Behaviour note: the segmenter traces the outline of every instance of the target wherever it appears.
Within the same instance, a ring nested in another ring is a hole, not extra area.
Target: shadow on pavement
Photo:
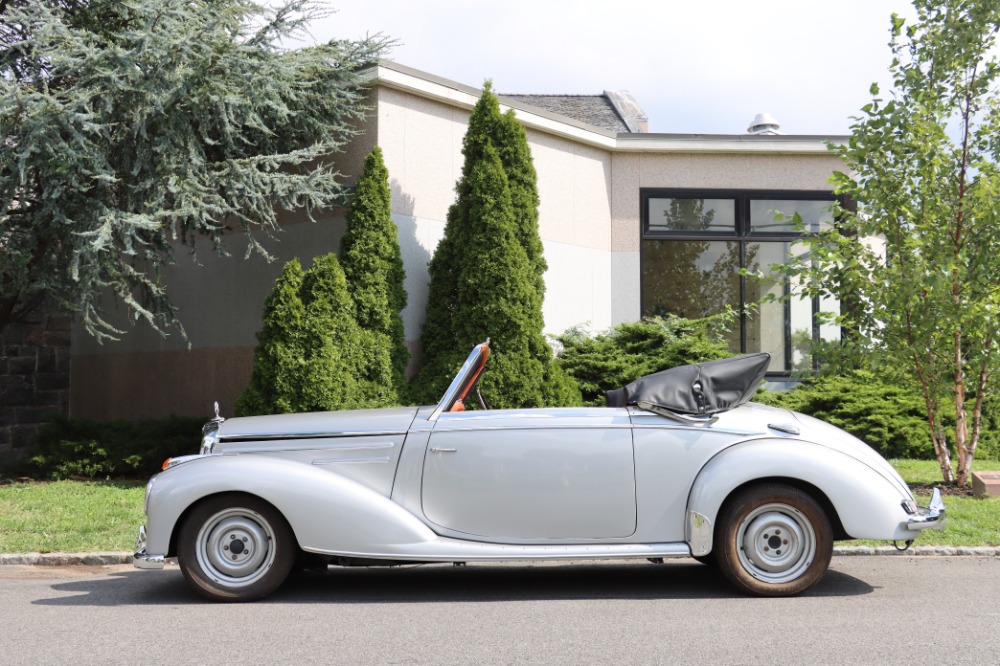
[[[713,568],[687,560],[656,565],[643,562],[616,563],[471,565],[460,567],[441,565],[383,568],[351,568],[331,567],[327,571],[295,573],[276,593],[256,603],[304,604],[309,603],[356,604],[383,603],[496,602],[552,600],[623,599],[649,600],[745,598]],[[55,591],[73,594],[34,601],[37,605],[74,606],[168,605],[210,603],[194,593],[177,569],[167,569],[162,571],[132,571],[57,583],[50,587]],[[831,597],[865,595],[874,591],[870,584],[849,575],[831,569],[820,583],[803,597]]]

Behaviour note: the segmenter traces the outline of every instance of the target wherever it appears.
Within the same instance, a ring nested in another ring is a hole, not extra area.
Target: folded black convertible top
[[[767,369],[770,359],[770,354],[762,352],[709,362],[676,367],[645,376],[621,388],[607,392],[608,407],[622,407],[643,402],[680,414],[697,415],[708,415],[732,409],[746,402],[753,396]]]

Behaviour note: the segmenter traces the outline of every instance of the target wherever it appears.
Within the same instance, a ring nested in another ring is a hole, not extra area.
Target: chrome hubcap
[[[770,583],[784,583],[794,580],[803,574],[815,558],[816,550],[816,537],[812,526],[806,517],[796,509],[785,504],[775,503],[758,507],[741,522],[737,536],[740,562],[744,569],[757,579]]]
[[[269,570],[274,560],[274,534],[266,520],[255,512],[245,508],[233,508],[216,513],[202,526],[197,538],[197,557],[199,565],[206,574],[218,583],[230,587],[241,587],[253,584]]]

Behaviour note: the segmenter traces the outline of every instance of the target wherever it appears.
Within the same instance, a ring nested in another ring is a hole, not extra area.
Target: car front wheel
[[[248,601],[261,598],[277,589],[287,577],[294,563],[297,550],[291,530],[279,512],[269,504],[253,496],[232,493],[208,498],[194,508],[184,522],[179,533],[178,558],[182,572],[194,589],[207,598],[218,601]]]
[[[727,501],[719,515],[716,534],[716,558],[721,570],[731,582],[744,591],[758,596],[786,596],[798,594],[812,587],[822,579],[831,561],[833,538],[830,520],[816,501],[802,490],[781,484],[763,484],[745,489]]]

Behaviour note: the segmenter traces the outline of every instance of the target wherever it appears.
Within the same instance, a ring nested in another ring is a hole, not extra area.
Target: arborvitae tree
[[[372,353],[370,339],[366,339],[354,318],[354,306],[349,294],[346,280],[335,254],[331,253],[315,259],[303,280],[302,295],[306,313],[305,339],[306,351],[303,393],[304,399],[301,411],[316,411],[380,405],[388,401],[371,395],[373,384],[367,375],[371,368],[379,366],[376,362],[366,362],[366,356]],[[380,390],[383,398],[386,392],[391,391],[387,350],[382,350],[383,384]]]
[[[571,381],[557,368],[542,334],[541,298],[535,286],[534,273],[526,252],[518,237],[508,181],[496,149],[487,141],[476,161],[467,165],[468,176],[459,188],[463,195],[452,209],[462,211],[464,217],[453,220],[461,230],[461,253],[454,254],[459,261],[452,267],[455,287],[448,300],[454,306],[451,338],[461,342],[432,356],[425,355],[425,365],[415,383],[418,398],[429,403],[438,399],[473,344],[491,338],[494,353],[481,383],[482,390],[495,408],[579,403],[580,395]]]
[[[301,412],[384,406],[393,402],[391,366],[387,349],[377,347],[371,339],[371,332],[362,330],[354,318],[354,305],[348,293],[346,279],[334,253],[316,258],[305,274],[296,258],[286,264],[265,307],[263,330],[259,334],[250,386],[236,403],[236,415]]]
[[[305,354],[304,338],[306,314],[301,295],[304,274],[298,259],[293,259],[285,264],[265,305],[262,330],[257,333],[258,344],[254,356],[254,364],[249,387],[237,400],[234,411],[237,416],[271,413],[286,413],[296,411],[303,401],[301,393]]]
[[[538,209],[540,201],[537,189],[537,175],[528,144],[525,130],[510,108],[502,117],[502,121],[496,132],[496,147],[508,179],[516,227],[516,236],[524,248],[536,277],[536,288],[540,296],[544,296],[545,288],[543,276],[548,267],[543,255],[543,248],[538,229]]]
[[[391,377],[387,395],[394,401],[403,393],[408,355],[401,312],[408,302],[403,283],[405,276],[396,227],[390,216],[391,198],[387,172],[380,148],[376,146],[367,157],[347,217],[347,229],[341,243],[340,260],[355,307],[355,317],[362,330],[370,334],[365,336],[375,347],[366,352],[366,360],[376,363],[386,358],[391,358],[391,372],[377,366],[369,368],[368,375],[379,376],[387,374]]]

